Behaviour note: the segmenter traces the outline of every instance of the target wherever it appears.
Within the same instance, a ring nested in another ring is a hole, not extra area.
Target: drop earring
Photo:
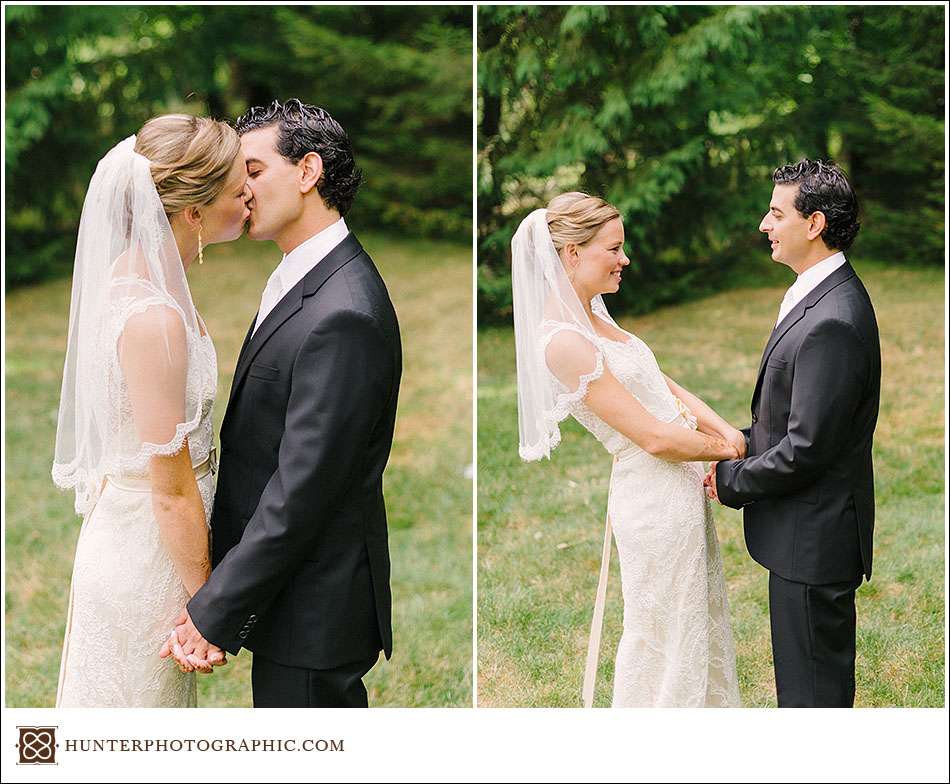
[[[198,235],[198,261],[199,265],[203,264],[203,247],[201,235],[201,227],[199,224]]]

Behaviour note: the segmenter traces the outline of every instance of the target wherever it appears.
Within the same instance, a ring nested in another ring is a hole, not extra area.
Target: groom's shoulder
[[[344,241],[351,245],[347,249],[348,260],[331,275],[320,288],[317,296],[312,297],[308,305],[316,315],[325,316],[341,311],[349,311],[363,314],[372,318],[386,320],[393,307],[388,292],[375,264],[369,254],[352,233]]]
[[[823,341],[841,340],[846,343],[853,342],[867,346],[873,345],[877,339],[876,319],[870,298],[860,278],[854,273],[829,291],[812,307],[807,312],[807,317],[801,321],[802,328],[800,334],[803,339],[819,339]]]
[[[860,321],[873,314],[873,307],[870,297],[864,284],[858,274],[855,272],[833,289],[819,304],[825,306],[819,309],[830,317],[850,322]]]

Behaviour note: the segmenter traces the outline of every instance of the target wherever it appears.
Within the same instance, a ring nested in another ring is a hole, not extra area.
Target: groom
[[[220,648],[235,654],[242,646],[253,651],[252,679],[254,707],[367,707],[367,694],[361,679],[376,662],[380,650],[392,655],[390,571],[382,477],[392,444],[401,366],[401,346],[396,314],[376,266],[343,221],[362,179],[346,132],[325,110],[294,100],[251,109],[237,121],[251,191],[249,237],[274,241],[285,255],[269,279],[240,354],[221,431],[221,459],[211,523],[213,573],[187,605],[187,615],[177,631],[182,652],[204,662],[223,659]]]
[[[771,205],[759,228],[770,240],[773,259],[790,267],[798,276],[782,302],[775,327],[766,345],[752,399],[752,425],[745,432],[748,447],[746,459],[715,463],[706,479],[707,494],[729,507],[743,509],[746,544],[752,557],[769,570],[770,621],[778,707],[852,707],[854,699],[855,627],[855,590],[871,573],[874,512],[872,441],[879,408],[881,365],[879,335],[873,308],[864,286],[844,256],[858,232],[856,196],[842,171],[835,165],[806,159],[774,171]]]

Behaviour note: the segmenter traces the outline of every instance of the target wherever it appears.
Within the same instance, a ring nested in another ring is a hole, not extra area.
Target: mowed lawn
[[[386,281],[399,317],[404,351],[404,365],[394,446],[384,483],[389,520],[394,614],[394,652],[391,661],[381,660],[366,678],[371,706],[470,706],[472,697],[472,504],[471,251],[466,245],[359,234]],[[59,492],[50,478],[65,345],[70,281],[60,280],[10,292],[6,301],[5,559],[6,563],[6,706],[46,707],[54,705],[73,556],[81,520],[74,514],[72,493]],[[195,301],[215,341],[220,371],[216,410],[216,433],[223,416],[237,355],[267,278],[282,256],[274,244],[244,240],[207,249],[203,266],[193,265],[189,275]],[[251,706],[250,653],[243,650],[229,665],[199,679],[199,705],[208,707]]]
[[[562,427],[564,439],[549,461],[527,464],[519,460],[513,334],[507,327],[481,330],[478,343],[478,699],[482,706],[578,706],[600,558],[610,465],[607,452],[571,418]],[[873,579],[857,591],[857,706],[942,706],[944,699],[944,270],[901,270],[858,261],[855,265],[871,294],[879,322],[883,356],[882,402],[875,440],[876,518]],[[705,400],[735,426],[748,426],[750,401],[760,358],[785,290],[785,286],[727,292],[641,317],[618,319],[652,347],[662,370]],[[775,706],[768,614],[767,572],[749,558],[743,540],[740,512],[716,505],[714,514],[722,548],[737,649],[741,695],[745,706]],[[615,653],[623,622],[617,556],[614,550],[595,705],[610,705]]]

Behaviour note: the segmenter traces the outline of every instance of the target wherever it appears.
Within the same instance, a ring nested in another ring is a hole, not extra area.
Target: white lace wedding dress
[[[159,659],[159,651],[189,598],[161,538],[153,510],[148,473],[107,477],[92,510],[86,514],[80,532],[75,556],[56,707],[196,707],[196,673],[182,673],[171,658]],[[217,365],[213,342],[206,332],[191,344],[186,385],[189,406],[201,411],[199,426],[187,436],[193,466],[206,465],[196,475],[207,522],[214,494],[212,409],[217,382]],[[178,443],[183,443],[186,433],[179,431]]]
[[[648,345],[630,333],[624,342],[600,338],[596,369],[584,377],[567,402],[571,414],[615,456],[610,484],[608,511],[619,555],[623,598],[623,631],[616,658],[612,707],[725,707],[740,706],[733,641],[718,540],[702,483],[704,474],[702,463],[673,463],[650,455],[595,415],[583,402],[589,384],[603,373],[604,365],[657,419],[696,429],[696,420],[671,392]],[[549,341],[558,330],[546,335]]]

